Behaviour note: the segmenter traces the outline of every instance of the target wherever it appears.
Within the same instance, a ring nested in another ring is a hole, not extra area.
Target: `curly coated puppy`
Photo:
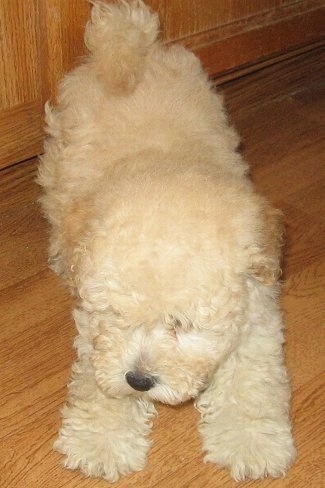
[[[295,456],[289,417],[290,386],[283,358],[283,322],[278,303],[281,243],[281,226],[278,212],[256,193],[247,175],[247,166],[237,151],[238,137],[228,122],[221,98],[213,90],[196,56],[179,45],[164,46],[157,38],[159,28],[158,17],[139,0],[111,5],[96,0],[84,35],[89,54],[82,64],[65,77],[60,86],[56,108],[47,106],[46,117],[48,135],[39,170],[39,181],[43,188],[42,206],[51,225],[50,258],[53,269],[62,276],[77,299],[74,315],[78,333],[75,343],[78,355],[72,370],[67,402],[62,412],[63,422],[54,448],[64,454],[67,468],[80,468],[87,476],[99,476],[111,481],[145,466],[155,401],[174,405],[193,398],[201,416],[199,426],[206,460],[229,468],[234,480],[284,475]]]

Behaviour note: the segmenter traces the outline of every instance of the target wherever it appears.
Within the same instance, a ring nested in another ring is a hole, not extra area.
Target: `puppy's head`
[[[228,354],[237,346],[245,313],[246,293],[240,284],[231,283],[228,287],[223,278],[216,276],[212,294],[204,287],[192,287],[184,280],[182,294],[173,289],[172,295],[165,297],[160,294],[137,292],[125,289],[117,291],[109,306],[101,311],[77,312],[87,315],[86,323],[94,327],[89,335],[92,349],[91,356],[97,382],[103,391],[111,396],[143,395],[155,400],[171,404],[176,404],[195,397],[207,386],[217,367]],[[180,267],[176,267],[175,272],[181,272]],[[183,270],[184,275],[190,275]]]
[[[73,279],[81,300],[82,313],[87,314],[88,335],[97,382],[104,392],[112,396],[141,395],[170,404],[176,404],[197,396],[207,385],[219,365],[241,343],[243,331],[249,327],[249,303],[253,287],[267,287],[275,282],[279,273],[280,231],[277,214],[259,197],[255,195],[249,185],[234,178],[189,177],[179,186],[175,175],[162,177],[155,174],[146,182],[147,175],[142,183],[143,192],[130,198],[130,187],[114,188],[115,201],[108,191],[97,193],[97,201],[93,204],[95,219],[87,223],[88,233],[74,254]]]

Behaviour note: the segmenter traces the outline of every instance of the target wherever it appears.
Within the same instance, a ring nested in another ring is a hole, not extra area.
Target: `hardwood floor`
[[[292,377],[293,394],[292,415],[298,452],[297,461],[286,478],[278,480],[249,481],[238,486],[262,488],[321,488],[325,483],[322,453],[324,434],[324,355],[325,213],[325,52],[320,49],[249,75],[220,87],[225,96],[232,119],[242,135],[244,156],[251,162],[253,178],[259,190],[284,211],[287,227],[284,267],[283,305],[287,328],[286,358]],[[101,488],[109,485],[102,480],[84,478],[79,473],[61,469],[60,456],[52,451],[51,447],[60,423],[59,410],[64,401],[69,370],[73,357],[72,343],[75,332],[71,316],[71,300],[57,277],[48,269],[46,264],[47,226],[41,215],[36,201],[39,191],[34,181],[35,163],[30,161],[0,172],[0,384],[0,487],[5,488]],[[237,486],[230,478],[228,472],[202,462],[199,437],[196,428],[198,414],[190,403],[180,407],[158,406],[159,416],[155,421],[152,438],[154,442],[145,470],[121,480],[115,487],[209,488]]]

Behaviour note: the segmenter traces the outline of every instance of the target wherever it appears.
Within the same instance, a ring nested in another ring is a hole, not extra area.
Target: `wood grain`
[[[39,47],[38,40],[38,3],[34,0],[9,0],[11,1],[0,0],[0,28],[1,32],[0,45],[0,110],[10,108],[24,103],[33,101],[39,97],[41,79],[39,75],[38,52]]]
[[[0,0],[0,29],[1,33],[0,42],[0,168],[21,160],[29,158],[36,154],[40,151],[42,138],[41,121],[42,106],[41,95],[41,80],[39,60],[39,47],[38,30],[39,16],[38,3],[34,0],[27,0],[23,2],[16,0],[6,1]]]
[[[159,416],[154,423],[153,442],[146,469],[123,479],[116,484],[116,488],[148,487],[161,488],[216,488],[252,487],[261,488],[322,488],[324,479],[322,451],[324,430],[324,340],[325,228],[324,224],[325,142],[325,99],[323,50],[316,51],[265,69],[219,87],[224,94],[233,120],[243,136],[245,157],[251,162],[252,175],[258,189],[284,211],[287,227],[287,237],[284,266],[283,306],[287,327],[286,359],[292,376],[293,394],[292,414],[299,458],[286,478],[235,484],[230,478],[228,472],[202,462],[201,446],[196,427],[198,416],[191,403],[176,407],[158,406]],[[75,332],[71,316],[71,299],[57,277],[47,267],[47,227],[36,202],[39,192],[34,180],[36,160],[0,171],[0,391],[0,487],[5,488],[101,488],[111,486],[102,480],[86,479],[79,474],[60,467],[60,456],[52,451],[52,444],[60,423],[59,410],[64,401],[70,366],[74,355],[72,345]]]
[[[0,27],[1,31],[0,46],[0,168],[24,160],[41,153],[43,137],[43,104],[49,98],[53,98],[59,80],[83,52],[83,31],[89,11],[90,5],[86,0],[9,0],[0,0]]]
[[[45,0],[40,4],[41,40],[43,48],[41,55],[42,79],[42,97],[44,102],[48,99],[54,99],[56,93],[58,84],[63,74],[70,70],[75,64],[79,62],[79,57],[86,53],[83,41],[83,34],[90,10],[90,3],[85,0]]]

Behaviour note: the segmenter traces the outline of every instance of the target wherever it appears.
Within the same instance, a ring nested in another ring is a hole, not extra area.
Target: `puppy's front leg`
[[[150,446],[149,434],[151,430],[152,419],[155,414],[155,407],[148,401],[131,395],[118,398],[109,397],[101,390],[96,381],[95,372],[91,358],[93,353],[92,326],[90,315],[83,311],[75,309],[74,316],[79,333],[76,339],[75,344],[79,358],[72,367],[72,376],[68,388],[68,396],[66,404],[62,410],[62,426],[59,432],[59,436],[54,445],[54,449],[65,455],[64,465],[71,469],[80,469],[86,476],[102,477],[111,482],[115,481],[122,475],[141,470],[145,466],[147,452]]]
[[[266,294],[254,297],[259,299],[255,310],[250,315],[250,322],[244,330],[241,345],[219,368],[210,385],[197,400],[197,407],[201,413],[202,417],[199,427],[203,440],[203,447],[206,454],[205,460],[230,469],[232,477],[236,480],[241,480],[247,477],[255,479],[267,476],[283,476],[294,459],[295,450],[288,413],[289,409],[290,389],[287,373],[284,365],[282,349],[283,340],[281,315],[272,297]]]
[[[57,439],[54,445],[54,449],[65,455],[64,466],[73,470],[78,468],[87,476],[102,477],[111,482],[116,481],[121,475],[140,470],[144,467],[150,442],[147,437],[150,431],[152,417],[155,411],[153,405],[145,401],[129,396],[122,398],[108,398],[97,387],[89,364],[85,360],[76,362],[73,366],[73,374],[69,389],[67,402],[62,411],[63,422]]]

